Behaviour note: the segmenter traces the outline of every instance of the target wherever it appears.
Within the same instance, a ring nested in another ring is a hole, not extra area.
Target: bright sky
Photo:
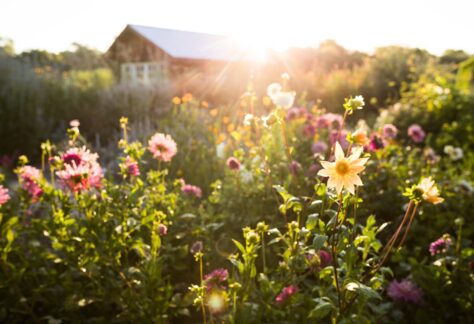
[[[30,49],[45,49],[49,51],[60,51],[69,49],[71,43],[76,42],[105,51],[128,23],[184,30],[231,35],[246,38],[252,42],[280,49],[289,46],[312,46],[326,39],[334,39],[346,48],[367,51],[372,51],[376,46],[399,45],[424,48],[438,55],[448,48],[461,49],[474,54],[474,1],[470,0],[324,0],[294,0],[290,1],[268,0],[110,0],[0,0],[0,37],[13,39],[17,52]]]

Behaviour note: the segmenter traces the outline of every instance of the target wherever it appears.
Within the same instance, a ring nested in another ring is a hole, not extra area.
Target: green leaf
[[[306,222],[306,228],[311,231],[313,229],[317,226],[319,215],[318,213],[316,213],[308,215],[308,218]]]
[[[349,291],[355,292],[368,298],[369,299],[377,299],[382,300],[381,296],[373,289],[361,283],[355,282],[350,282],[344,287]]]
[[[13,242],[14,238],[14,233],[10,228],[7,232],[6,236],[7,240],[9,243]]]
[[[335,308],[333,304],[327,301],[322,301],[309,313],[308,318],[314,318],[321,319],[325,317]]]
[[[237,247],[241,252],[243,254],[245,254],[245,249],[243,245],[238,241],[234,239],[232,239],[232,240]]]
[[[322,248],[328,237],[326,235],[322,235],[316,234],[314,236],[313,243],[312,247],[316,250],[318,250]]]

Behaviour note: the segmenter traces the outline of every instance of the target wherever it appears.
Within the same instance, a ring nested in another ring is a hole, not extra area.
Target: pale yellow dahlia
[[[445,200],[441,197],[439,197],[439,191],[431,177],[427,177],[429,178],[423,178],[418,186],[418,189],[422,191],[424,193],[422,195],[423,199],[431,203],[436,204],[443,202]]]
[[[363,150],[361,147],[355,149],[350,156],[346,157],[338,141],[336,142],[335,157],[335,162],[321,161],[321,165],[325,168],[318,172],[318,175],[325,177],[329,177],[327,185],[330,188],[336,188],[337,193],[340,194],[345,187],[350,193],[354,194],[355,186],[362,186],[363,184],[360,178],[357,174],[365,169],[365,165],[369,158],[359,158]]]

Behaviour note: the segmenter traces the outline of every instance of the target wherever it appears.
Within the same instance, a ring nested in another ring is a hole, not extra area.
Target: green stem
[[[266,261],[265,244],[265,233],[263,230],[261,234],[262,246],[262,254],[263,268],[263,272],[266,273]]]
[[[334,227],[332,235],[332,253],[333,263],[334,275],[337,293],[338,299],[338,303],[339,309],[341,309],[342,303],[341,292],[339,284],[337,267],[338,269],[337,253],[336,248],[337,250],[337,237],[336,233],[338,221],[338,217],[342,209],[343,201],[342,197],[342,193],[341,192],[338,210],[335,217]]]
[[[201,288],[204,287],[203,272],[203,266],[202,255],[199,256],[200,270],[200,280]],[[203,319],[203,323],[206,324],[206,314],[204,300],[204,291],[203,293],[201,301],[201,307]]]

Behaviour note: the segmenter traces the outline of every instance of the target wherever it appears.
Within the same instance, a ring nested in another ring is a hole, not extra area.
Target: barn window
[[[157,62],[139,62],[137,63],[130,63],[122,64],[121,69],[121,81],[125,83],[143,83],[147,84],[165,80],[167,77],[167,71],[163,63]]]

